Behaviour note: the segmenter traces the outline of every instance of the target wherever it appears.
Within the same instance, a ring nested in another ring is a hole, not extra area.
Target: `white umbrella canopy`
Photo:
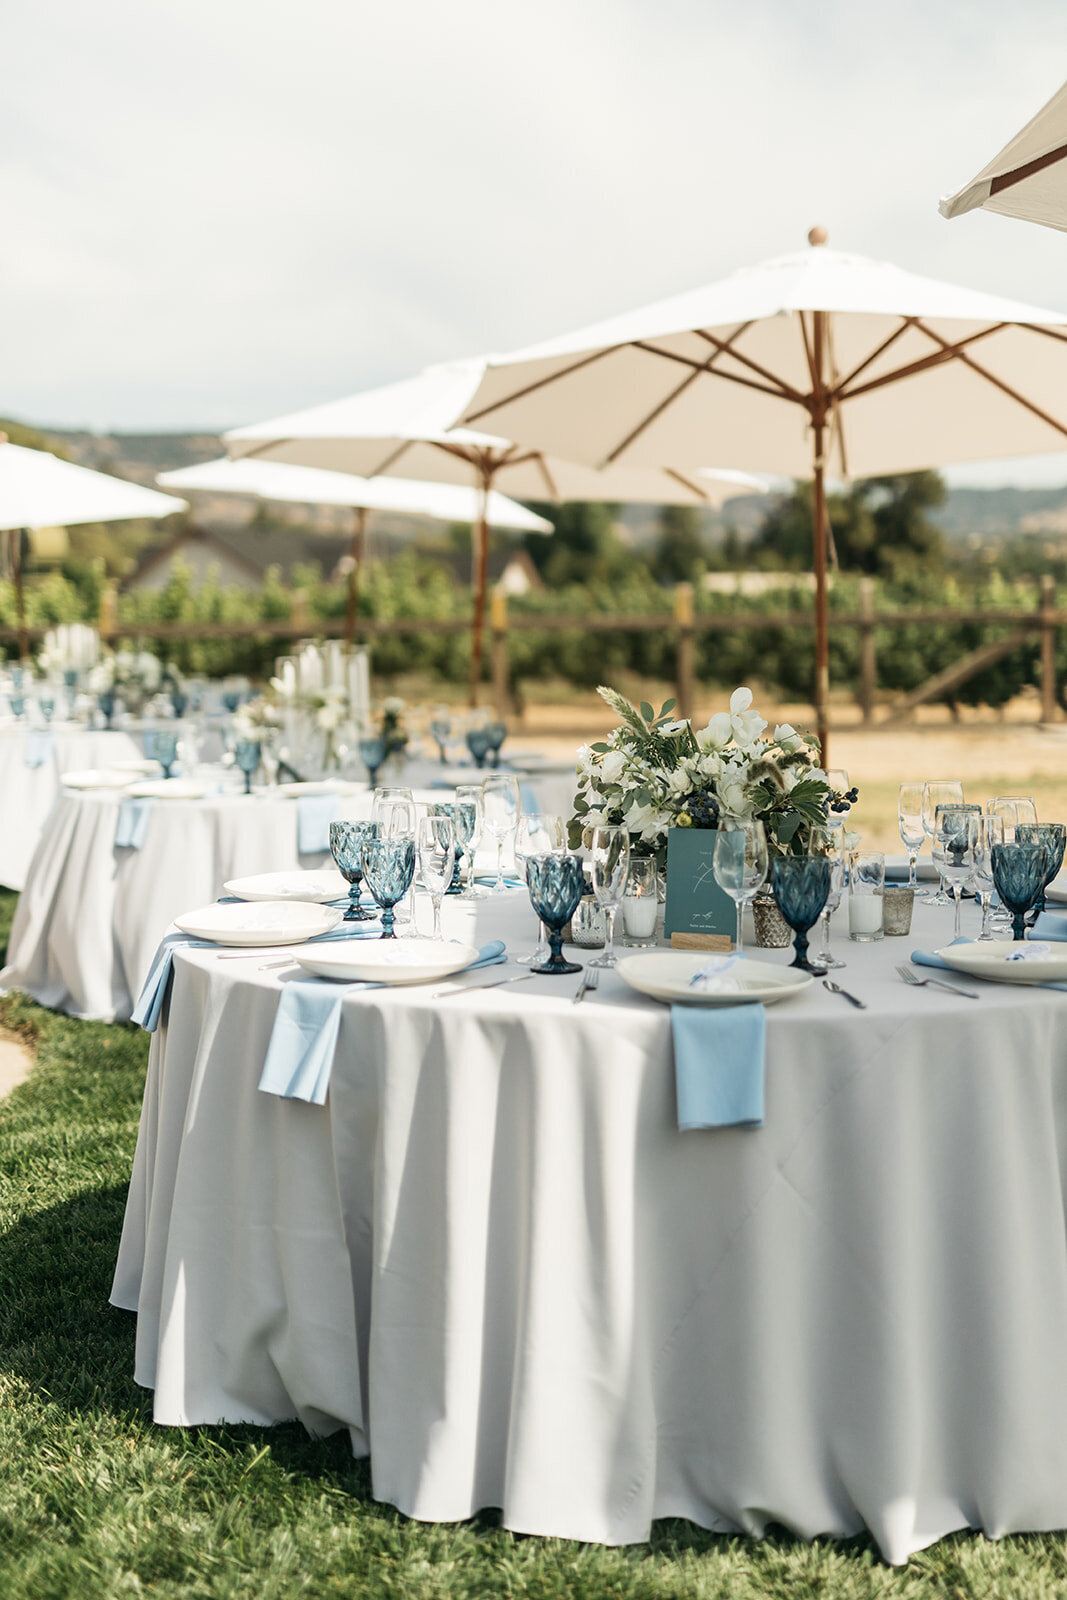
[[[815,490],[815,700],[820,740],[827,741],[828,661],[825,476],[862,477],[906,472],[954,462],[1063,450],[1067,434],[1067,316],[913,275],[894,266],[826,249],[824,231],[815,229],[808,242],[821,246],[739,271],[723,281],[515,353],[488,368],[460,423],[491,427],[544,451],[565,453],[595,468],[651,467],[656,461],[716,457],[745,468],[813,479]]]
[[[358,474],[363,477],[395,477],[475,485],[486,501],[493,488],[528,499],[559,501],[626,501],[716,507],[735,495],[765,490],[761,480],[709,475],[698,468],[708,457],[704,451],[691,459],[688,469],[663,464],[685,459],[674,455],[635,468],[628,464],[601,474],[570,459],[515,445],[508,437],[453,426],[478,389],[486,371],[486,357],[428,368],[415,377],[267,422],[232,430],[224,436],[229,455]],[[485,509],[477,524],[470,699],[476,704],[481,671],[488,551],[488,518]]]
[[[160,518],[187,508],[186,501],[62,460],[52,454],[2,441],[0,445],[0,530],[29,529],[142,518]]]
[[[972,181],[954,195],[940,199],[940,214],[949,219],[979,208],[1067,231],[1067,84],[1063,85]]]

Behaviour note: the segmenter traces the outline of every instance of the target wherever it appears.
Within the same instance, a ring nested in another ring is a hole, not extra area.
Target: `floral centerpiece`
[[[612,688],[600,687],[599,694],[623,720],[605,741],[580,749],[577,770],[578,788],[569,832],[574,845],[589,827],[609,824],[627,827],[633,853],[665,861],[669,828],[715,828],[730,821],[757,818],[764,823],[771,851],[800,854],[808,848],[812,827],[824,825],[829,811],[847,811],[856,793],[837,795],[819,766],[819,742],[788,724],[777,725],[769,736],[767,722],[752,706],[752,692],[744,686],[733,691],[728,710],[715,713],[704,727],[694,728],[690,720],[672,718],[675,702],[669,699],[657,714],[647,702],[636,706]]]
[[[89,672],[88,681],[90,690],[99,697],[102,710],[109,702],[113,708],[115,698],[121,698],[128,712],[137,713],[158,690],[162,680],[163,670],[159,659],[149,651],[120,650],[103,656]],[[105,711],[110,722],[110,713]]]
[[[232,717],[231,724],[235,738],[255,741],[265,745],[270,745],[281,723],[281,714],[277,705],[265,695],[258,694],[240,705]]]

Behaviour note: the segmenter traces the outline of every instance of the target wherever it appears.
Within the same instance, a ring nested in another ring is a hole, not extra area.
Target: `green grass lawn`
[[[622,1600],[698,1597],[858,1600],[866,1596],[1049,1597],[1067,1595],[1067,1541],[1057,1537],[1016,1537],[994,1545],[972,1535],[952,1537],[899,1571],[883,1568],[868,1542],[800,1544],[783,1534],[760,1542],[714,1537],[684,1523],[660,1523],[650,1544],[619,1550],[511,1536],[490,1516],[459,1526],[414,1524],[371,1499],[367,1463],[352,1461],[346,1435],[313,1442],[299,1427],[160,1430],[151,1423],[150,1398],[132,1382],[134,1319],[107,1304],[135,1138],[147,1051],[147,1038],[132,1028],[71,1021],[14,997],[0,1003],[0,1021],[34,1040],[38,1062],[29,1080],[0,1105],[0,1600],[104,1600],[147,1595],[185,1600],[306,1596],[426,1600],[439,1596],[617,1597]],[[5,943],[15,897],[0,892],[0,948]]]

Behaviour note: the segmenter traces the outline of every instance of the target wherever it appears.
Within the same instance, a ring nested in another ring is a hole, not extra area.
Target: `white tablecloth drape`
[[[1067,995],[985,985],[979,1002],[904,987],[892,972],[907,943],[847,948],[846,984],[870,1002],[862,1014],[818,986],[767,1012],[767,1116],[764,1128],[679,1134],[676,1127],[668,1011],[604,975],[596,995],[573,1007],[573,980],[544,979],[434,1003],[424,990],[368,991],[346,998],[327,1106],[281,1101],[256,1089],[282,978],[201,950],[178,955],[166,1025],[155,1035],[113,1301],[138,1312],[136,1378],[155,1389],[155,1418],[169,1424],[300,1418],[313,1430],[348,1427],[356,1451],[371,1450],[374,1494],[418,1518],[453,1520],[496,1505],[512,1530],[615,1543],[644,1540],[655,1517],[683,1515],[708,1528],[759,1533],[773,1520],[807,1537],[870,1530],[891,1562],[967,1525],[991,1534],[1067,1526]],[[519,950],[531,916],[519,893],[478,910],[478,941],[504,931]],[[946,940],[946,914],[921,913],[915,943]]]
[[[32,767],[25,764],[29,731],[23,726],[0,727],[0,884],[21,891],[26,881],[29,866],[42,829],[60,789],[60,775],[67,771],[107,767],[114,762],[137,759],[143,752],[126,733],[90,730],[59,724],[54,729],[52,751],[41,765]]]

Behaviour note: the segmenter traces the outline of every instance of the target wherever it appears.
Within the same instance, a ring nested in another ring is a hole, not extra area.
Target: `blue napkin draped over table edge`
[[[52,755],[54,749],[55,737],[53,730],[49,728],[31,730],[27,736],[24,754],[25,765],[32,768],[38,768],[44,765]]]
[[[165,936],[159,946],[131,1017],[131,1021],[149,1032],[154,1032],[158,1026],[169,980],[172,972],[174,950],[182,948],[196,949],[200,948],[217,949],[226,948],[216,941],[196,939],[179,931]],[[342,922],[326,933],[300,943],[314,944],[358,938],[381,938],[380,928],[373,925]],[[256,952],[254,947],[247,947],[250,956]],[[266,944],[264,948],[275,948]]]
[[[141,849],[143,845],[153,801],[147,798],[126,797],[121,802],[117,819],[114,843],[117,848]]]
[[[933,952],[914,950],[909,958],[913,964],[947,971],[968,980],[983,978],[980,973],[952,967]],[[1045,939],[1067,941],[1067,918],[1044,912],[1039,918],[1033,931]],[[1067,982],[1043,982],[1031,986],[1046,989],[1055,989],[1067,991]],[[975,943],[979,941],[962,938],[950,941],[950,945]],[[1051,924],[1059,925],[1054,932]]]
[[[300,854],[320,854],[330,850],[329,834],[330,823],[336,819],[340,800],[337,794],[305,795],[297,797],[298,827],[298,850]]]
[[[729,1126],[757,1127],[763,1125],[766,1022],[764,1005],[754,1004],[709,1008],[676,1004],[670,1007],[677,1096],[678,1126],[680,1131]]]
[[[318,1105],[325,1104],[340,1025],[343,998],[354,991],[387,987],[372,981],[340,983],[335,980],[310,977],[286,981],[281,994],[258,1087],[262,1091],[286,1099],[297,1099]],[[493,941],[480,948],[478,957],[463,972],[506,962],[506,950],[502,941]]]

